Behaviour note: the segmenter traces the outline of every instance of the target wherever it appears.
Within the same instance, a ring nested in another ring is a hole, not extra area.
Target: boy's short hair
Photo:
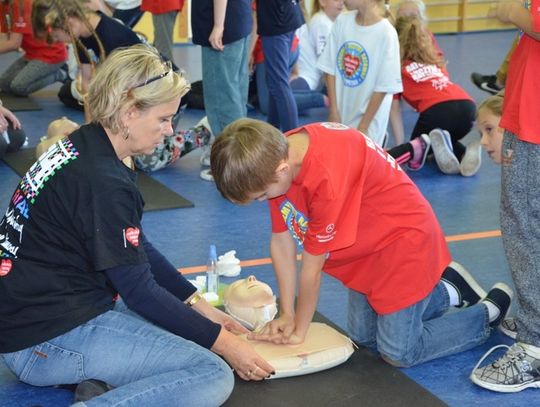
[[[248,203],[250,199],[250,194],[264,191],[270,184],[277,181],[276,169],[280,163],[288,157],[288,144],[285,136],[277,129],[271,125],[262,121],[246,118],[237,120],[226,127],[213,144],[211,152],[211,170],[217,187],[225,199],[238,203]]]

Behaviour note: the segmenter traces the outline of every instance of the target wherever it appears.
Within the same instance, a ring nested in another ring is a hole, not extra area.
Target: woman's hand
[[[236,335],[243,334],[248,334],[250,331],[230,316],[224,312],[216,308],[213,308],[213,312],[207,317],[215,322],[220,324],[228,331]]]
[[[243,380],[254,380],[259,381],[264,379],[275,373],[274,368],[259,355],[255,351],[251,344],[237,337],[225,329],[222,329],[211,350],[223,357],[227,362],[237,373]]]
[[[0,106],[0,122],[3,127],[5,124],[5,129],[1,131],[7,130],[8,125],[9,125],[8,121],[10,121],[11,122],[14,129],[21,129],[21,124],[17,117],[9,110],[6,108],[2,106]]]

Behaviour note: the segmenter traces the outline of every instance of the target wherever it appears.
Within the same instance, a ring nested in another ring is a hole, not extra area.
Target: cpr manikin
[[[281,378],[309,374],[336,366],[346,361],[354,351],[351,340],[326,324],[312,322],[309,328],[303,343],[298,345],[281,344],[259,341],[249,341],[258,353],[274,367],[276,373],[271,378]],[[249,329],[256,331],[274,318],[277,313],[276,299],[270,287],[266,284],[257,280],[253,275],[248,278],[236,281],[225,290],[223,299],[225,308],[228,313]],[[243,335],[244,340],[249,340]]]
[[[250,330],[255,331],[259,329],[274,318],[277,313],[276,299],[270,287],[266,284],[257,280],[255,276],[250,276],[247,278],[238,280],[227,287],[224,293],[223,300],[226,312]]]

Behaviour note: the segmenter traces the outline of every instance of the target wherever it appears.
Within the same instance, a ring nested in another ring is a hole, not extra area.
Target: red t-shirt
[[[526,34],[523,34],[516,49],[513,53],[510,61],[507,79],[506,83],[502,118],[500,123],[501,127],[515,134],[520,140],[540,145],[540,116],[539,112],[540,100],[539,90],[540,86],[540,41],[534,39]],[[531,12],[534,31],[540,33],[540,0],[532,0]]]
[[[405,61],[402,66],[401,75],[402,73],[403,91],[401,95],[416,111],[423,112],[436,104],[456,100],[473,100],[469,94],[459,86],[452,82],[446,69],[433,64],[424,64],[411,61]]]
[[[313,255],[328,254],[323,270],[334,277],[348,287],[364,294],[377,313],[386,314],[405,308],[426,297],[438,282],[443,271],[450,261],[450,256],[443,233],[430,205],[392,157],[367,137],[355,130],[337,123],[316,123],[288,132],[293,135],[302,129],[309,133],[310,142],[299,173],[285,195],[269,200],[273,232],[278,233],[289,230],[300,247]]]
[[[0,17],[0,30],[3,34],[9,32],[22,34],[22,40],[21,47],[25,52],[25,59],[30,60],[39,60],[51,64],[55,64],[63,62],[67,59],[67,52],[65,44],[59,43],[47,44],[45,41],[35,38],[32,31],[31,18],[31,13],[32,7],[31,0],[24,0],[23,7],[19,7],[19,2],[14,2],[11,8],[11,27],[8,27],[5,16],[10,13],[10,6],[6,3],[2,3],[0,6],[1,19]]]
[[[177,10],[177,11],[181,11],[183,8],[185,0],[143,0],[140,7],[142,11],[147,11],[153,14],[161,14]]]

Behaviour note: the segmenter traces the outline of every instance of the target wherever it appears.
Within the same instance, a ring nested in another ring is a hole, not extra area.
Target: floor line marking
[[[501,236],[501,230],[491,230],[493,231],[475,232],[471,233],[448,236],[445,238],[448,243],[465,241],[499,237]],[[262,258],[260,259],[254,259],[241,261],[240,265],[242,268],[258,266],[264,265],[271,264],[271,258]],[[198,266],[188,267],[178,269],[184,274],[190,274],[204,272],[206,271],[206,265],[202,265]],[[300,254],[296,257],[300,260]]]

